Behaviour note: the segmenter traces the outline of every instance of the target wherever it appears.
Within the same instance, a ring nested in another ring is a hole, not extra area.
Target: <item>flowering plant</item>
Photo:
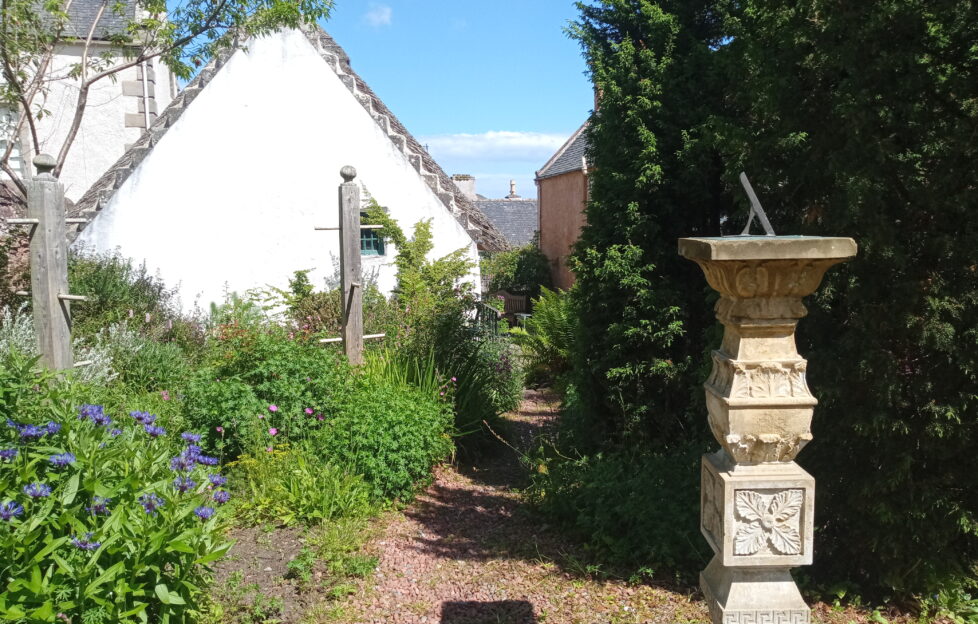
[[[167,432],[151,414],[139,412],[120,417],[92,404],[75,408],[71,388],[38,374],[35,385],[9,395],[0,395],[0,413],[9,416],[0,427],[0,618],[10,620],[92,622],[182,622],[193,608],[206,566],[224,555],[230,546],[221,539],[221,505],[228,499],[216,461],[193,443],[193,433],[181,440],[178,432]],[[35,421],[27,422],[13,418],[12,406]]]

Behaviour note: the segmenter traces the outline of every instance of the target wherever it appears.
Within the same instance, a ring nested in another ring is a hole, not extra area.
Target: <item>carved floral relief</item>
[[[749,490],[738,490],[735,494],[735,505],[736,517],[734,537],[734,554],[747,556],[757,554],[769,548],[775,553],[785,555],[796,555],[801,553],[802,541],[800,533],[801,511],[804,500],[804,491],[800,489],[787,489],[771,495]]]

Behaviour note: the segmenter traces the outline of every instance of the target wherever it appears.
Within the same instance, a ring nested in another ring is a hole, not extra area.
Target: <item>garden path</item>
[[[630,584],[620,580],[601,580],[556,528],[549,527],[527,509],[519,491],[527,478],[514,450],[502,449],[474,466],[469,463],[438,468],[433,484],[404,512],[389,515],[384,528],[365,548],[380,559],[376,573],[362,584],[359,591],[334,609],[330,620],[364,624],[532,624],[548,622],[570,624],[671,622],[707,622],[707,615],[702,603],[691,599],[688,594],[643,584]],[[519,412],[506,415],[515,446],[525,448],[552,423],[556,415],[556,399],[545,393],[528,390]]]

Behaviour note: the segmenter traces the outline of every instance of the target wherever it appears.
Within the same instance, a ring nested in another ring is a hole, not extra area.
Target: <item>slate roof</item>
[[[498,199],[494,200],[477,200],[475,204],[492,222],[503,234],[509,244],[515,247],[524,246],[532,241],[539,228],[538,211],[538,205],[536,200],[524,199]]]
[[[567,173],[584,169],[588,142],[586,130],[589,122],[585,122],[561,147],[536,174],[537,179],[543,179]]]
[[[118,0],[72,0],[67,12],[69,18],[64,35],[73,38],[86,39],[100,8],[104,3],[105,7],[94,31],[93,40],[106,40],[115,35],[126,34],[126,25],[135,18],[136,3],[132,0],[121,0],[122,8],[120,13],[114,10]]]
[[[481,251],[498,251],[508,249],[509,245],[502,233],[458,188],[451,179],[370,88],[351,68],[348,56],[332,37],[316,24],[301,26],[301,30],[327,63],[389,138],[450,212],[475,241]],[[113,194],[159,141],[233,54],[236,50],[227,50],[215,57],[177,96],[159,115],[153,124],[113,166],[94,183],[78,201],[72,215],[91,219],[106,205]],[[71,236],[75,236],[85,226],[81,224]]]

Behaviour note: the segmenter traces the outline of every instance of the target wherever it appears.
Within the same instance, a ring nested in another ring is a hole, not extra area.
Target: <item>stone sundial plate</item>
[[[679,254],[690,260],[712,261],[735,260],[781,260],[848,259],[856,256],[857,246],[852,238],[842,237],[783,236],[737,236],[727,237],[679,238]]]

